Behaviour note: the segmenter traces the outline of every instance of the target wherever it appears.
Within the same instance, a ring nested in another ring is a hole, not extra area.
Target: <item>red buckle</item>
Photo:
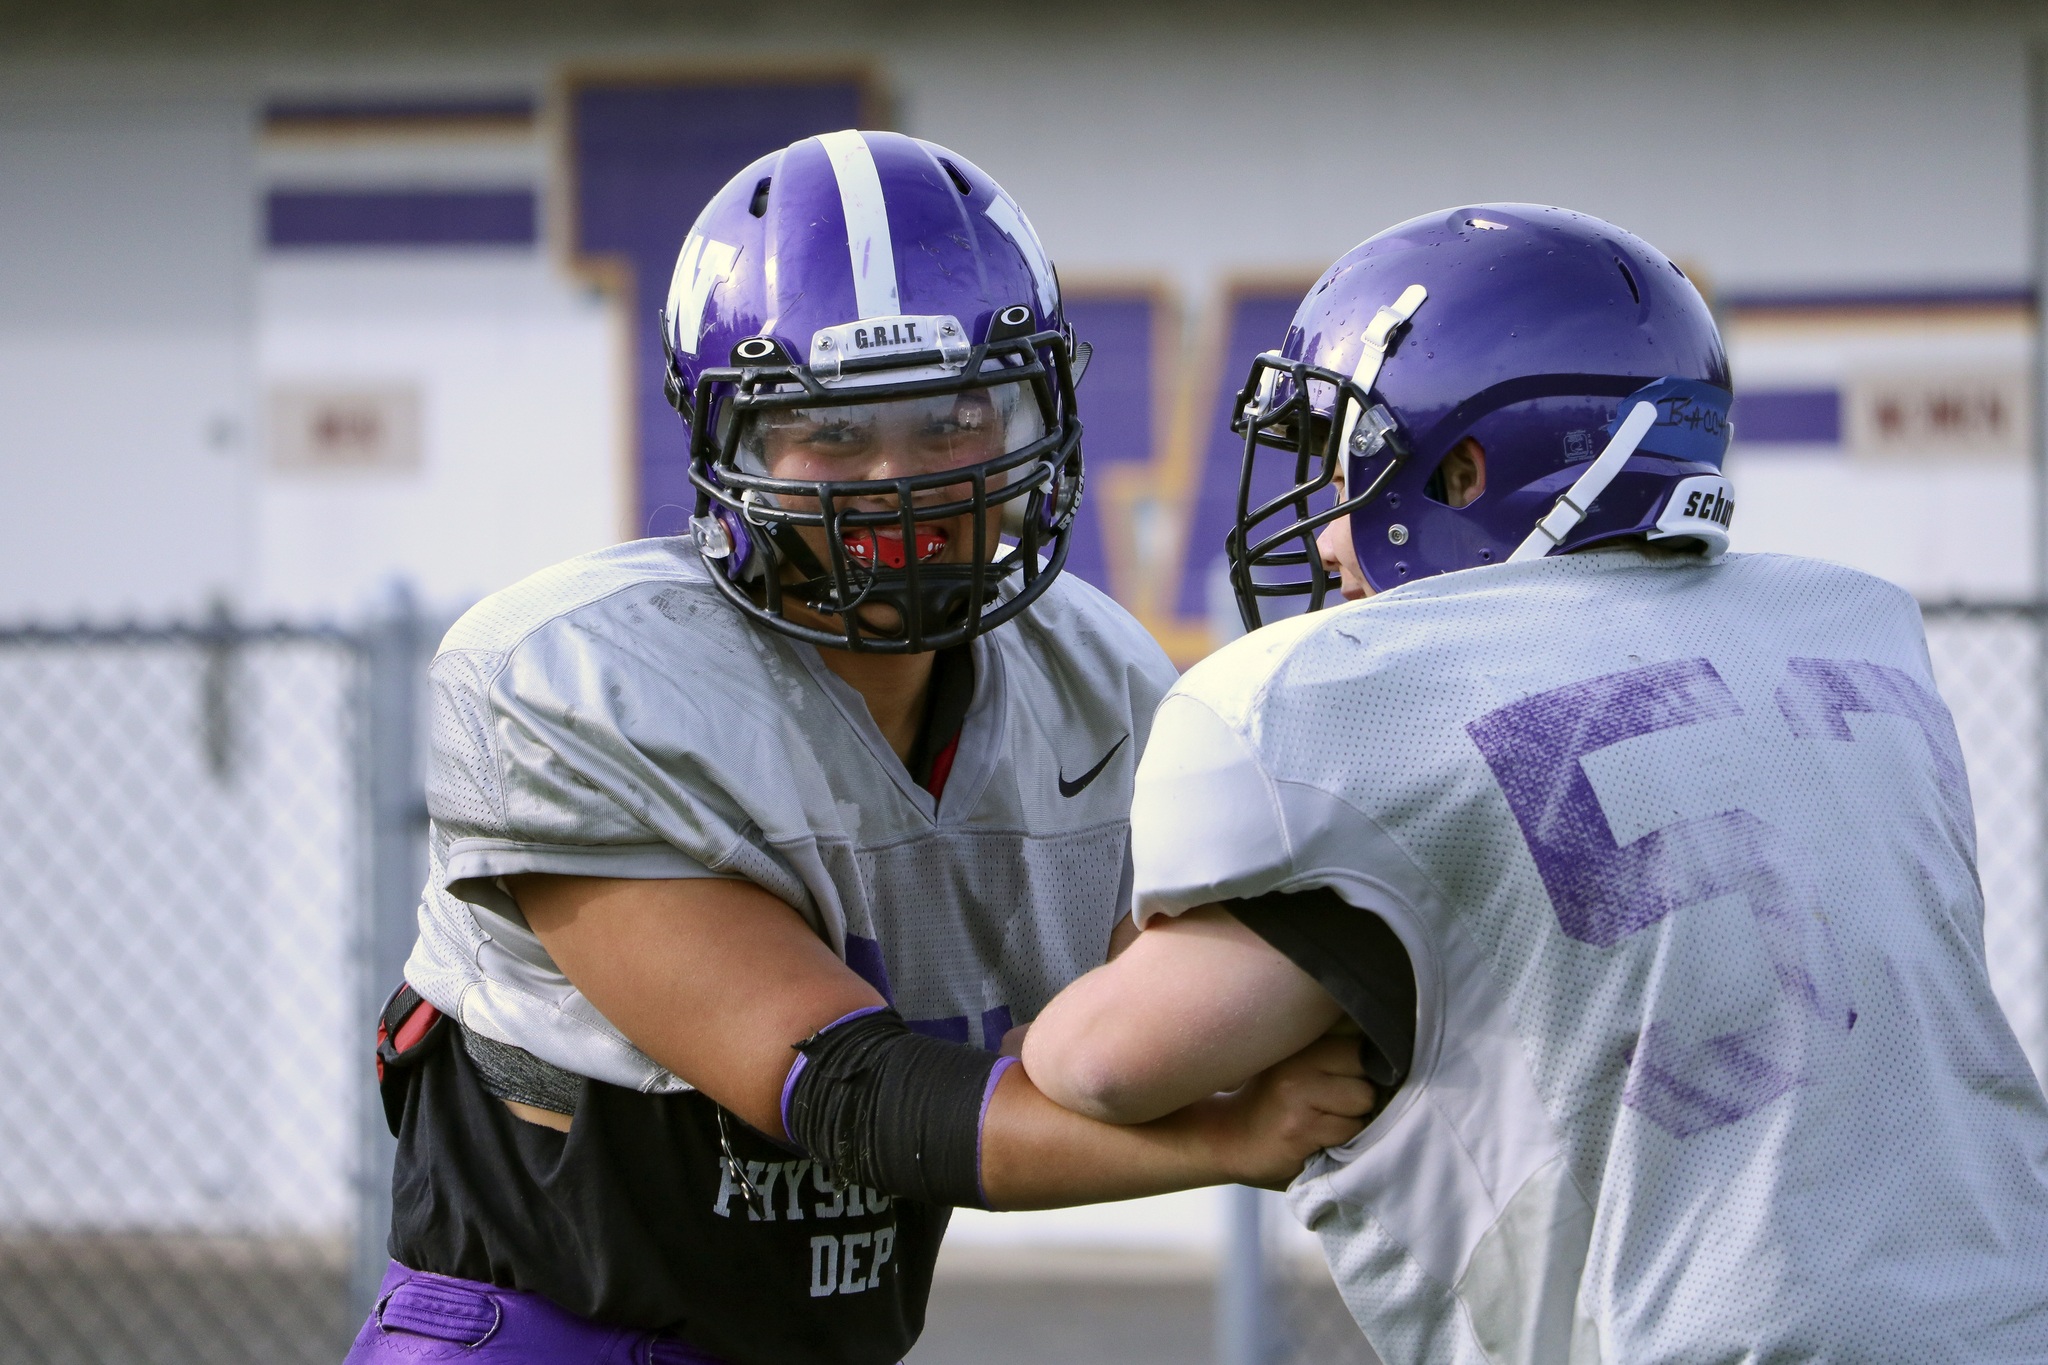
[[[387,1062],[396,1063],[420,1043],[442,1016],[438,1009],[419,995],[408,984],[401,987],[379,1020],[376,1039],[376,1072],[380,1084],[384,1079]],[[394,1009],[404,1009],[394,1035],[390,1027]],[[409,1006],[403,997],[408,995],[412,996]]]

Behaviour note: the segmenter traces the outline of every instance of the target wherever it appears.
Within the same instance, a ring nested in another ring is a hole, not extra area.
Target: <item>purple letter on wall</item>
[[[572,89],[569,106],[575,190],[571,206],[577,253],[609,257],[626,267],[633,340],[638,461],[636,530],[643,535],[677,534],[684,526],[695,497],[688,484],[685,430],[664,397],[657,319],[683,238],[708,199],[751,160],[812,134],[861,125],[865,93],[857,79],[717,80],[651,80],[628,77],[580,80]]]

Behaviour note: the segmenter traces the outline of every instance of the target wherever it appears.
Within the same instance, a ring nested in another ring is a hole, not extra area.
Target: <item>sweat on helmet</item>
[[[1720,468],[1730,437],[1732,391],[1722,341],[1704,301],[1679,267],[1638,237],[1589,215],[1538,205],[1488,204],[1425,215],[1378,234],[1339,259],[1305,297],[1279,349],[1256,357],[1237,401],[1232,426],[1244,439],[1236,521],[1226,545],[1234,591],[1247,628],[1259,626],[1277,599],[1305,598],[1309,610],[1321,608],[1334,585],[1314,542],[1318,530],[1345,520],[1366,579],[1377,592],[1432,575],[1637,536],[1725,551],[1733,499]],[[1488,476],[1478,497],[1454,506],[1435,477],[1447,456],[1468,439],[1483,452]],[[1685,499],[1711,477],[1721,500]]]

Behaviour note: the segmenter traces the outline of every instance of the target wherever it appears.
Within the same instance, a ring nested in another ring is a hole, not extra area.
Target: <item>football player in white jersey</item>
[[[1389,1098],[1360,1136],[1317,1157],[1289,1189],[1290,1206],[1320,1239],[1350,1309],[1387,1362],[2036,1361],[2048,1359],[2048,1106],[1987,982],[1969,788],[1912,598],[1887,583],[1817,560],[1725,553],[1734,500],[1720,468],[1731,392],[1723,349],[1705,304],[1674,262],[1614,225],[1554,208],[1500,203],[1434,214],[1386,230],[1339,259],[1304,300],[1279,351],[1258,357],[1238,405],[1247,466],[1229,555],[1248,634],[1189,671],[1161,705],[1138,775],[1133,818],[1138,942],[1056,998],[1030,1029],[1022,1056],[1043,1092],[1095,1117],[1138,1123],[1232,1084],[1334,1027],[1356,1034],[1366,1072]],[[1264,603],[1298,593],[1319,607],[1334,578],[1350,604],[1261,627]]]
[[[575,559],[485,599],[452,629],[432,666],[431,871],[406,984],[386,1010],[379,1056],[398,1150],[390,1273],[349,1360],[887,1365],[916,1340],[949,1207],[1061,1205],[1241,1179],[1285,1183],[1315,1149],[1355,1134],[1373,1096],[1350,1047],[1314,1045],[1239,1095],[1198,1103],[1143,1129],[1105,1125],[1052,1105],[998,1048],[1064,984],[1103,959],[1129,903],[1128,813],[1133,766],[1174,670],[1127,613],[1061,569],[1081,490],[1078,361],[1051,267],[1021,210],[986,174],[946,149],[896,134],[844,132],[806,139],[747,168],[710,202],[682,247],[663,321],[670,396],[690,428],[693,536],[639,541]]]

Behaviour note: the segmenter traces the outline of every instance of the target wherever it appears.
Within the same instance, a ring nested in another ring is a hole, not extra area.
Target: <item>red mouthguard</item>
[[[874,530],[860,530],[847,533],[842,540],[849,556],[864,568],[874,568],[877,562],[893,570],[905,567],[904,541],[898,528],[885,527]],[[946,547],[948,537],[943,530],[919,525],[915,530],[916,551],[919,562],[931,561]]]

